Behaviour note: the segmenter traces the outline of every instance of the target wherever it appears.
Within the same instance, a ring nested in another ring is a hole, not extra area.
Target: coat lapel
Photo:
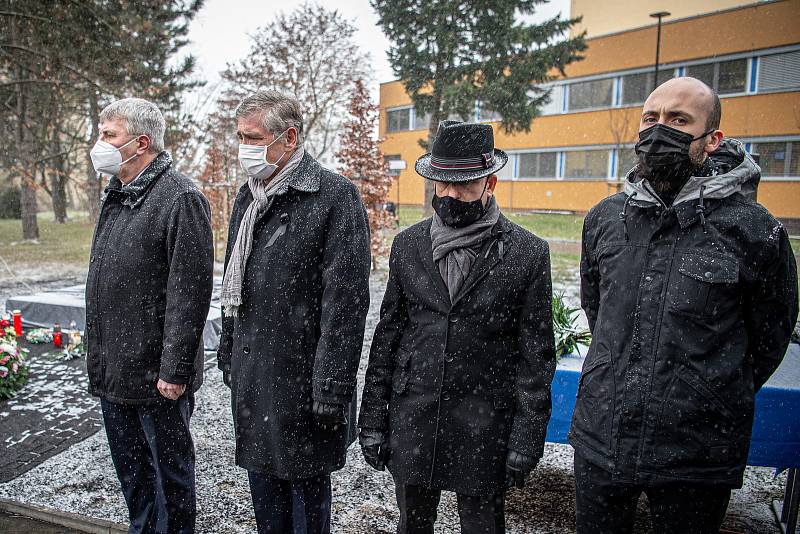
[[[450,309],[450,298],[448,290],[444,281],[433,259],[432,247],[432,243],[430,235],[430,228],[431,222],[429,222],[421,238],[417,243],[418,252],[421,260],[426,270],[438,292],[440,297],[444,301],[446,309]]]
[[[453,305],[457,304],[460,300],[468,294],[495,266],[503,260],[513,244],[511,237],[511,228],[502,214],[499,221],[492,230],[492,238],[488,242],[481,250],[473,265],[467,278],[454,299]],[[500,249],[502,247],[503,259],[500,255]],[[498,241],[502,240],[502,245]]]

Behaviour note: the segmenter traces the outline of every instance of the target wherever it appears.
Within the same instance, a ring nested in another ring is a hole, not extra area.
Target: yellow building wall
[[[581,22],[572,28],[571,32],[573,36],[587,30],[587,36],[594,37],[639,28],[653,23],[654,19],[649,17],[650,13],[665,11],[671,12],[671,16],[665,20],[690,17],[702,14],[753,4],[753,1],[729,0],[705,0],[701,2],[696,0],[671,0],[667,2],[660,0],[605,0],[601,1],[593,0],[571,0],[570,17],[574,18],[579,16],[583,17]]]
[[[667,63],[780,46],[800,42],[800,0],[787,0],[780,2],[766,3],[738,10],[681,21],[669,22],[662,25],[660,63]],[[654,65],[657,27],[653,27],[587,40],[588,47],[583,60],[570,64],[566,69],[568,78]],[[601,7],[605,2],[595,2]]]
[[[788,0],[763,4],[734,11],[672,24],[662,35],[663,61],[679,61],[791,44],[800,42],[800,0]],[[511,150],[632,143],[636,140],[641,106],[546,116],[535,119],[530,132],[510,135],[502,132],[498,123],[494,123],[496,147]],[[773,136],[800,135],[800,91],[722,98],[722,130],[727,137],[750,138]],[[615,187],[602,180],[594,181],[500,181],[497,191],[498,200],[504,209],[547,209],[585,212],[601,199],[615,191]],[[390,199],[401,204],[422,204],[424,197],[424,181],[414,170],[414,162],[424,152],[417,142],[427,136],[427,130],[386,133],[385,109],[412,104],[400,81],[380,85],[380,134],[384,139],[380,148],[386,155],[400,155],[408,164],[393,185]],[[654,47],[655,30],[651,28],[589,40],[587,59],[568,69],[569,77],[615,71],[652,64]],[[800,218],[800,182],[761,181],[758,200],[778,217]],[[699,39],[698,35],[710,35],[711,39]]]

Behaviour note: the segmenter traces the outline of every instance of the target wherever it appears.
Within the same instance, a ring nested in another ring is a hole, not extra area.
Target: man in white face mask
[[[195,392],[202,382],[203,358],[202,334],[211,299],[213,260],[209,204],[192,182],[173,168],[171,155],[163,149],[165,121],[155,104],[134,97],[111,103],[100,115],[100,136],[90,153],[95,171],[111,176],[103,194],[101,210],[94,236],[86,288],[86,321],[87,367],[91,393],[99,397],[111,454],[129,510],[130,533],[168,532],[173,533],[195,532],[195,454],[189,427]]]
[[[331,495],[330,473],[344,467],[346,447],[355,439],[355,388],[369,298],[370,253],[367,214],[353,183],[325,169],[302,148],[302,111],[298,100],[271,91],[262,91],[246,97],[237,108],[239,161],[249,180],[240,189],[232,210],[222,291],[223,323],[218,360],[226,384],[230,386],[236,434],[236,464],[247,470],[259,533],[287,533],[324,534],[330,531]]]

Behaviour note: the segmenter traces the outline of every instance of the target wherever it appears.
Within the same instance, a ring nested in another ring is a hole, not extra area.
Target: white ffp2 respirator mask
[[[91,161],[96,172],[116,176],[119,172],[122,165],[136,157],[139,154],[135,154],[123,162],[120,150],[136,140],[137,136],[118,148],[106,141],[98,140],[90,152]]]

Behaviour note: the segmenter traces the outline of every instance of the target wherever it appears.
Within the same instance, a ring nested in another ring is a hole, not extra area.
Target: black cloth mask
[[[481,195],[477,200],[468,202],[459,200],[448,196],[440,197],[434,193],[432,200],[432,207],[445,225],[457,228],[463,228],[481,219],[486,214],[486,209],[483,203],[482,199],[488,185],[488,179]]]
[[[694,166],[689,153],[691,143],[703,138],[716,130],[712,129],[695,138],[690,134],[662,124],[657,124],[639,133],[639,140],[634,147],[641,167],[645,175],[660,181],[685,180],[691,176]]]

